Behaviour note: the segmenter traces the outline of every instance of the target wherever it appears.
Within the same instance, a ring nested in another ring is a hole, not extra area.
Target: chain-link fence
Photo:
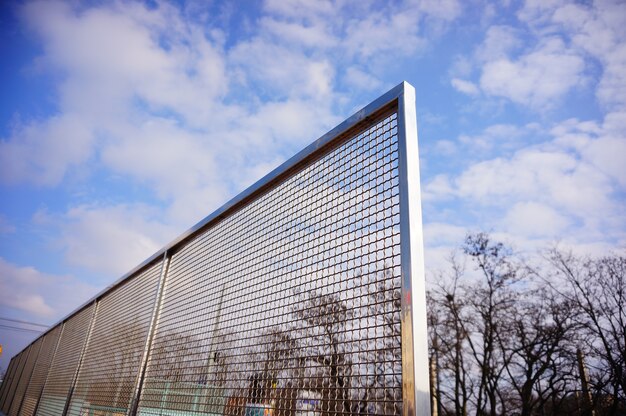
[[[429,409],[418,165],[413,88],[404,82],[344,122],[197,225],[32,343],[12,360],[0,392],[2,412],[13,415],[196,415],[287,416],[428,414]]]

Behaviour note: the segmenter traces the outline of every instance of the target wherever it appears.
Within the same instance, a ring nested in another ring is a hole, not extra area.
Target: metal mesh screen
[[[31,346],[29,355],[25,363],[19,382],[16,387],[12,404],[8,413],[9,416],[17,416],[19,412],[22,402],[25,393],[30,381],[32,373],[34,369],[43,340],[42,338],[38,338]]]
[[[233,415],[272,415],[366,413],[401,414],[402,398],[400,315],[400,262],[397,116],[394,112],[362,131],[355,133],[341,144],[198,235],[172,256],[140,401],[140,414],[163,415],[162,410]]]
[[[50,367],[49,374],[38,405],[36,414],[43,416],[57,416],[62,414],[67,402],[78,368],[82,352],[87,336],[94,308],[93,303],[67,320],[63,325],[58,346]]]
[[[90,412],[98,414],[126,414],[133,395],[144,350],[154,305],[157,286],[162,265],[156,264],[142,273],[129,279],[109,293],[99,301],[93,326],[70,405],[68,414],[79,416]]]
[[[14,375],[10,383],[7,387],[7,391],[6,398],[3,404],[2,409],[2,413],[8,414],[11,405],[13,400],[16,388],[19,383],[20,378],[30,350],[31,346],[22,351],[16,358],[17,362]]]
[[[11,360],[3,378],[2,384],[0,388],[0,409],[4,408],[4,403],[7,396],[8,388],[13,378],[19,357],[20,356],[14,356]]]
[[[0,396],[3,413],[48,416],[162,415],[317,416],[356,414],[398,415],[429,414],[426,337],[421,238],[414,90],[404,82],[364,108],[199,223],[47,333],[12,359]]]
[[[26,390],[20,412],[20,416],[33,416],[44,385],[57,344],[58,338],[61,332],[62,325],[58,326],[46,334],[43,340],[38,356],[37,361],[33,370],[29,385]]]

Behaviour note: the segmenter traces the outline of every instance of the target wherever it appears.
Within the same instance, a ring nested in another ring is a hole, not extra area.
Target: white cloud
[[[497,124],[485,128],[484,131],[477,135],[461,135],[459,138],[459,142],[466,146],[471,151],[476,151],[483,152],[491,150],[495,148],[503,148],[510,147],[516,143],[522,137],[527,133],[527,128],[521,128],[517,126],[509,124]]]
[[[424,238],[428,241],[430,246],[436,247],[441,245],[448,246],[460,245],[462,243],[463,239],[467,233],[467,229],[464,227],[454,225],[447,223],[434,222],[432,223],[428,223],[424,225]]]
[[[434,151],[440,154],[448,156],[455,154],[458,151],[457,146],[453,141],[447,140],[440,140],[436,142],[434,147]]]
[[[557,238],[563,233],[570,224],[566,217],[547,205],[535,202],[518,202],[508,210],[502,222],[502,229],[506,230],[517,237],[538,237]]]
[[[56,2],[33,2],[26,5],[23,11],[26,20],[43,40],[44,54],[39,62],[39,67],[62,72],[63,80],[59,87],[59,114],[48,119],[24,123],[16,127],[11,136],[0,144],[0,177],[7,183],[30,182],[43,185],[58,185],[71,168],[87,163],[103,144],[102,138],[127,139],[116,135],[130,132],[123,128],[150,117],[156,112],[182,118],[186,128],[221,125],[220,118],[214,113],[216,101],[227,89],[223,59],[218,47],[199,33],[199,28],[183,29],[177,10],[164,4],[153,11],[133,4],[116,3],[108,7],[93,8],[80,12],[70,9],[67,4]],[[144,158],[136,158],[128,166],[140,169],[151,162]],[[234,117],[237,112],[222,105],[219,116]],[[171,175],[175,177],[182,171],[171,170]]]
[[[371,90],[380,90],[382,86],[382,82],[377,78],[371,74],[355,66],[350,66],[346,71],[344,78],[345,84],[359,89],[368,91]]]
[[[470,58],[460,56],[452,71],[453,76],[462,76],[465,81],[473,82],[468,78],[472,73],[467,64],[472,66],[480,73],[478,84],[484,93],[497,97],[502,97],[535,110],[551,108],[573,90],[593,87],[599,103],[610,109],[620,109],[626,107],[626,30],[626,14],[620,1],[600,0],[585,4],[556,0],[543,1],[526,0],[516,15],[520,22],[512,22],[508,25],[493,25],[487,29],[483,42],[473,52]],[[462,61],[464,69],[460,71]],[[596,76],[599,68],[600,76]]]
[[[268,3],[264,6],[273,14],[249,28],[251,35],[226,47],[224,37],[219,30],[185,18],[177,7],[162,2],[152,8],[139,3],[117,2],[85,7],[75,3],[37,1],[24,4],[21,17],[41,43],[41,53],[34,70],[58,76],[56,116],[46,119],[26,121],[0,143],[0,178],[3,182],[64,186],[72,172],[96,176],[102,181],[123,183],[124,193],[135,187],[159,201],[160,209],[137,203],[119,204],[114,188],[109,195],[96,193],[96,201],[89,204],[72,201],[58,212],[38,213],[41,227],[50,227],[57,233],[52,238],[70,265],[96,272],[121,275],[145,259],[179,232],[214,209],[337,122],[335,106],[346,98],[334,92],[337,81],[348,76],[357,84],[378,85],[368,62],[344,71],[342,64],[355,55],[365,58],[374,54],[405,55],[424,45],[419,21],[448,21],[458,15],[456,2],[390,6],[382,10],[376,4],[356,3],[349,7],[355,18],[343,20],[318,18],[331,15],[342,5],[318,2]],[[36,298],[20,302],[36,308]]]
[[[517,200],[548,200],[557,208],[582,219],[602,215],[612,205],[608,195],[611,191],[611,187],[605,176],[599,173],[588,164],[579,162],[575,156],[563,152],[538,149],[525,149],[518,152],[510,159],[498,158],[474,164],[454,181],[460,196],[487,205],[502,206]]]
[[[426,243],[424,256],[425,262],[425,266],[429,283],[437,276],[437,272],[449,269],[449,262],[451,254],[460,247],[468,231],[467,227],[458,226],[447,223],[434,222],[424,224],[424,240]]]
[[[484,40],[474,53],[475,59],[482,63],[506,58],[518,49],[524,45],[521,39],[521,34],[519,30],[510,26],[498,25],[494,25],[487,29]]]
[[[626,190],[626,136],[624,128],[626,124],[626,112],[608,113],[600,126],[594,122],[586,121],[582,122],[576,119],[571,119],[559,124],[552,129],[551,133],[555,138],[555,144],[562,146],[566,149],[575,149],[583,160],[593,166],[599,172],[603,173],[622,188]]]
[[[521,245],[528,246],[528,238],[536,244],[547,244],[550,239],[566,238],[570,246],[604,247],[607,240],[619,245],[626,241],[626,236],[623,231],[626,224],[622,214],[626,172],[626,137],[623,129],[626,118],[621,112],[607,115],[602,125],[591,121],[567,120],[554,126],[549,132],[553,139],[536,145],[521,147],[509,156],[502,156],[473,163],[458,175],[439,174],[423,186],[424,202],[431,203],[456,201],[464,210],[464,216],[474,217],[472,221],[481,223],[483,228],[504,231]],[[493,125],[477,138],[488,142],[500,138],[512,138],[542,129],[533,125],[522,128],[511,125]],[[477,139],[467,137],[459,140],[474,143]]]
[[[30,267],[21,267],[0,258],[0,305],[3,309],[20,311],[29,315],[34,319],[43,319],[49,322],[59,319],[78,305],[86,301],[92,296],[96,294],[97,288],[82,282],[70,276],[59,276],[42,273],[34,268]]]
[[[47,220],[61,229],[60,234],[56,242],[64,254],[65,259],[69,264],[90,270],[108,273],[114,278],[119,277],[139,264],[175,237],[176,233],[172,228],[163,224],[162,211],[142,205],[111,205],[109,206],[79,206],[72,208],[62,216],[52,216]]]
[[[311,58],[302,53],[263,41],[237,44],[226,56],[218,39],[213,39],[196,22],[184,21],[177,8],[161,2],[155,9],[132,3],[117,3],[81,9],[59,2],[32,2],[23,7],[24,18],[42,41],[44,53],[39,60],[39,70],[61,72],[63,81],[59,86],[58,116],[18,126],[12,135],[0,144],[0,179],[8,183],[28,182],[51,186],[59,185],[73,169],[100,170],[146,187],[165,203],[170,203],[169,220],[188,224],[206,214],[228,195],[251,182],[249,172],[258,172],[258,167],[276,163],[282,156],[279,149],[286,143],[300,147],[303,141],[312,139],[334,120],[330,110],[333,103],[334,68],[327,60]],[[259,82],[281,101],[262,103],[258,98],[259,89],[243,97],[244,105],[223,101],[231,82]],[[194,197],[206,204],[189,204]]]
[[[452,21],[461,15],[462,7],[461,3],[455,0],[418,0],[408,3],[417,3],[420,11],[430,16],[446,21]]]
[[[93,133],[82,118],[78,114],[66,113],[41,122],[34,122],[15,127],[10,138],[5,141],[0,141],[0,181],[10,184],[14,184],[27,181],[41,185],[50,186],[58,185],[62,180],[70,168],[83,164],[89,160],[92,155],[95,138]]]
[[[317,18],[323,16],[329,16],[338,11],[337,7],[329,0],[322,0],[313,2],[305,0],[269,0],[265,2],[264,6],[266,10],[286,17],[305,19]]]
[[[244,71],[245,82],[251,87],[266,89],[275,97],[299,98],[304,97],[311,97],[321,99],[328,99],[334,76],[334,69],[326,59],[309,57],[301,51],[296,51],[264,39],[258,38],[248,42],[242,42],[232,49],[229,54],[230,64],[236,66]]]
[[[458,91],[468,95],[475,95],[479,94],[479,90],[477,86],[473,83],[468,81],[456,78],[451,79],[451,85]]]
[[[444,199],[449,199],[456,194],[456,190],[451,181],[448,175],[440,174],[436,176],[422,187],[422,197],[424,201],[434,201]]]
[[[597,92],[598,100],[608,106],[615,106],[621,109],[626,108],[626,44],[622,42],[607,59],[604,72],[599,84]]]
[[[532,23],[536,25],[547,22],[550,20],[555,10],[567,2],[563,0],[526,0],[522,8],[518,12],[517,14],[520,20]]]
[[[182,193],[190,192],[208,183],[212,184],[219,175],[217,165],[211,147],[211,141],[204,142],[202,135],[193,133],[181,128],[171,120],[153,117],[140,125],[122,125],[115,136],[108,141],[101,151],[101,158],[106,165],[115,172],[128,175],[142,182],[146,182],[164,199],[170,199]],[[218,142],[216,150],[222,150]]]
[[[590,4],[578,4],[562,1],[527,1],[519,14],[520,18],[540,34],[560,32],[570,40],[572,45],[592,57],[598,60],[602,67],[602,73],[596,90],[596,94],[600,102],[609,107],[617,106],[622,109],[626,104],[626,30],[626,15],[623,2],[607,0],[609,1],[595,1]]]
[[[572,89],[584,82],[585,78],[584,70],[585,66],[584,60],[578,55],[568,50],[559,38],[550,38],[535,50],[518,58],[513,60],[505,58],[487,62],[483,67],[480,79],[480,86],[486,93],[507,98],[514,102],[539,109],[551,106],[557,100],[561,98]]]
[[[419,10],[413,10],[396,13],[373,12],[364,18],[351,22],[346,29],[347,35],[344,41],[346,51],[361,59],[371,59],[377,55],[398,50],[401,54],[410,54],[426,46],[426,40],[419,36]]]
[[[283,146],[294,146],[296,150],[314,140],[316,133],[323,134],[322,125],[331,125],[339,120],[332,112],[328,104],[316,100],[294,99],[289,101],[275,102],[268,102],[246,118],[231,135],[234,137],[245,137],[246,141],[242,143],[251,147],[247,149],[239,149],[242,156],[258,158],[259,154],[266,153],[273,155]]]
[[[331,29],[325,20],[320,20],[310,25],[304,25],[300,23],[289,21],[289,22],[266,17],[261,20],[260,25],[268,34],[276,37],[278,42],[285,43],[296,46],[303,46],[307,48],[325,49],[337,46],[339,40],[332,32],[332,27]]]

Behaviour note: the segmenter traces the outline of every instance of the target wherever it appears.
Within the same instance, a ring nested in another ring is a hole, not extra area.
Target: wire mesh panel
[[[50,366],[49,374],[45,383],[37,409],[36,414],[43,416],[55,416],[62,415],[68,399],[76,374],[92,317],[94,305],[91,304],[67,320],[63,325],[57,349]]]
[[[20,356],[14,356],[10,361],[9,365],[4,375],[3,381],[0,387],[0,409],[3,409],[5,399],[7,395],[8,387],[11,382],[13,378],[19,357]]]
[[[29,355],[25,363],[19,383],[16,387],[12,404],[8,413],[9,416],[17,416],[19,412],[25,392],[29,385],[32,373],[34,369],[41,347],[44,338],[38,338],[31,346]]]
[[[156,332],[149,359],[139,412],[148,416],[175,412],[235,415],[289,415],[304,414],[327,415],[351,413],[401,414],[402,402],[402,379],[400,319],[401,278],[400,263],[397,114],[389,111],[372,124],[354,132],[330,149],[228,216],[196,236],[172,256]]]
[[[19,383],[21,377],[22,371],[26,362],[31,346],[30,346],[25,349],[16,357],[17,363],[14,375],[10,383],[7,387],[7,393],[4,401],[2,407],[2,413],[8,414],[11,405],[13,400],[16,387]]]
[[[69,408],[68,414],[79,416],[86,414],[125,414],[128,410],[134,390],[143,354],[154,305],[157,286],[160,277],[161,265],[155,264],[143,272],[129,279],[99,300],[96,315]]]
[[[77,311],[14,358],[0,396],[3,412],[44,415],[163,415],[320,416],[344,414],[429,415],[426,329],[419,196],[419,173],[413,88],[404,82],[364,108],[218,210]]]
[[[53,330],[47,333],[43,339],[40,351],[28,386],[26,390],[20,412],[20,416],[32,416],[35,410],[47,377],[48,371],[56,349],[58,338],[61,333],[62,325],[57,325]]]

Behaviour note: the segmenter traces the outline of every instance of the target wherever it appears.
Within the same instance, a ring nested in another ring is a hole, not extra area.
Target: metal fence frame
[[[382,114],[391,110],[397,112],[400,219],[401,279],[402,388],[403,415],[430,415],[424,272],[423,247],[417,129],[414,88],[404,81],[353,115],[211,214],[62,320],[53,326],[12,359],[6,373],[6,378],[0,391],[0,409],[11,416],[19,414],[38,414],[39,401],[45,392],[45,384],[41,387],[34,410],[25,412],[21,406],[34,368],[24,374],[27,361],[37,363],[37,354],[45,337],[58,327],[59,333],[53,356],[55,358],[67,322],[86,308],[93,308],[87,332],[62,415],[68,414],[85,355],[89,345],[100,302],[110,294],[150,268],[160,267],[158,282],[151,309],[151,315],[130,401],[127,405],[126,415],[136,415],[146,375],[147,359],[151,348],[160,311],[169,264],[172,254],[189,242],[196,235],[269,190],[278,182],[322,155],[357,129],[368,126]],[[44,380],[48,380],[50,374],[44,374]],[[19,387],[22,394],[15,395]],[[47,366],[52,367],[53,357]]]

